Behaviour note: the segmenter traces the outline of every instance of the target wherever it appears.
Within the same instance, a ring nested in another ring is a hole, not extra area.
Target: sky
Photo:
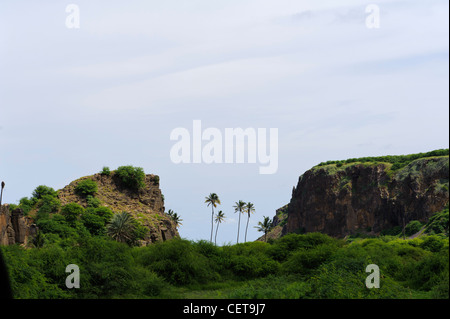
[[[146,173],[159,175],[166,208],[177,212],[184,221],[179,229],[181,237],[193,240],[210,239],[211,208],[203,202],[210,193],[218,193],[226,219],[219,228],[217,244],[236,243],[238,216],[232,207],[239,200],[255,203],[255,212],[249,220],[247,240],[254,240],[261,236],[254,227],[266,216],[273,217],[276,209],[288,203],[300,175],[320,162],[358,157],[419,153],[449,147],[449,3],[445,0],[314,1],[288,0],[233,0],[85,1],[6,1],[0,2],[0,179],[6,183],[2,202],[17,203],[20,198],[30,195],[36,186],[45,185],[60,189],[79,177],[98,173],[105,165],[113,169],[123,165],[143,167]],[[259,174],[260,163],[175,163],[169,154],[177,141],[169,139],[173,130],[182,127],[193,134],[194,121],[201,121],[202,129],[214,128],[223,133],[228,128],[277,129],[277,171],[273,174]],[[241,242],[248,217],[241,216]],[[73,3],[78,10],[78,26],[75,11],[65,9]],[[365,10],[373,4],[379,11]],[[380,24],[372,25],[374,16]]]

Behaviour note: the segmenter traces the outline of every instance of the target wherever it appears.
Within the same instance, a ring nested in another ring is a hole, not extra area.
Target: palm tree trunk
[[[246,240],[248,228],[249,221],[250,215],[248,215],[248,218],[246,226],[245,237],[245,243],[246,241]]]
[[[239,243],[239,237],[240,223],[241,212],[239,210],[238,214],[239,213],[238,228],[237,239],[237,243]]]
[[[215,245],[218,245],[216,243],[218,230],[219,226],[220,223],[218,222],[217,224],[215,238]]]
[[[211,225],[211,232],[210,241],[212,244],[213,229],[213,225],[214,209],[213,210],[214,206],[212,206],[212,210]]]

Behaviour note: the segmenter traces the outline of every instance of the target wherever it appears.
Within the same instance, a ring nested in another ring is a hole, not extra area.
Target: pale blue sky
[[[78,177],[96,173],[105,165],[115,168],[129,164],[143,167],[147,173],[159,174],[167,208],[171,208],[182,216],[184,223],[180,230],[182,237],[193,239],[208,239],[210,230],[210,208],[204,205],[204,197],[215,191],[222,199],[221,208],[229,219],[221,227],[218,237],[220,243],[235,241],[237,218],[232,208],[234,202],[241,199],[255,203],[256,211],[250,222],[248,240],[254,240],[260,235],[252,228],[263,215],[272,217],[276,209],[289,202],[292,188],[302,173],[321,161],[376,155],[416,153],[449,147],[448,38],[448,1],[365,1],[235,0],[210,1],[204,0],[166,1],[71,1],[80,7],[80,29],[69,29],[65,27],[67,1],[1,1],[0,9],[0,178],[7,183],[3,200],[13,203],[30,194],[37,185],[44,184],[59,189]],[[203,127],[232,128],[279,128],[279,169],[275,175],[258,175],[258,164],[175,165],[170,160],[170,132],[179,126],[192,130],[192,120],[201,119]],[[377,4],[380,9],[380,29],[368,29],[365,24],[367,4]]]

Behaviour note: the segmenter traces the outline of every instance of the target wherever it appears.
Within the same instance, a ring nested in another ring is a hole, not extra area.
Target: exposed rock
[[[155,175],[146,175],[145,180],[145,186],[138,191],[131,190],[122,186],[115,176],[113,171],[110,176],[99,174],[84,177],[72,182],[57,192],[62,206],[71,202],[75,202],[85,207],[88,205],[85,197],[76,194],[75,189],[79,182],[87,179],[91,179],[97,183],[98,190],[94,197],[99,199],[102,206],[110,207],[115,213],[122,212],[127,212],[151,230],[142,242],[141,240],[141,245],[146,245],[153,242],[167,240],[179,236],[178,232],[174,223],[164,212],[165,210],[163,197],[159,185],[159,178]]]
[[[442,156],[417,159],[405,167],[395,172],[390,170],[392,164],[382,163],[345,164],[341,168],[334,165],[319,166],[309,170],[300,177],[296,188],[294,188],[288,210],[288,219],[282,234],[293,232],[320,232],[337,237],[342,237],[359,232],[374,234],[379,234],[382,230],[405,225],[412,220],[426,222],[432,214],[443,209],[449,201],[448,185],[449,181],[449,156]]]
[[[18,208],[11,212],[8,205],[2,205],[0,208],[0,245],[6,245],[21,244],[26,246],[36,234],[37,230],[36,226],[33,222],[32,218],[24,215],[22,210]]]

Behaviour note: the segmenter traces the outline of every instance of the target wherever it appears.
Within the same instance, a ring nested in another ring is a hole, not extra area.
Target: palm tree
[[[176,228],[177,228],[183,224],[181,222],[183,221],[177,213],[173,213],[173,210],[172,213],[171,217],[174,222],[176,226]]]
[[[272,222],[269,217],[263,216],[263,222],[258,222],[258,226],[255,226],[259,232],[264,232],[264,240],[267,241],[267,237],[266,239],[267,234],[272,228],[273,225]]]
[[[217,194],[215,193],[209,193],[211,194],[207,197],[205,197],[205,204],[206,202],[208,207],[210,204],[212,208],[211,227],[211,233],[210,242],[212,242],[213,229],[214,221],[213,223],[214,213],[214,207],[217,207],[217,204],[221,204],[220,200]]]
[[[174,211],[171,209],[169,209],[167,213],[168,216],[171,217],[174,215]]]
[[[248,202],[245,207],[245,212],[247,212],[248,216],[246,227],[245,236],[245,243],[246,241],[248,227],[250,216],[251,214],[255,212],[254,204],[250,202]]]
[[[217,224],[215,238],[215,246],[216,244],[217,235],[218,231],[219,225],[225,218],[225,216],[223,212],[221,211],[220,210],[216,216],[215,221]]]
[[[132,241],[134,236],[135,224],[133,219],[131,215],[126,212],[121,212],[123,213],[118,213],[113,216],[110,222],[107,226],[107,234],[112,238],[119,242],[128,242]]]
[[[243,211],[245,207],[246,203],[241,200],[237,201],[233,207],[235,208],[235,213],[238,212],[239,212],[238,230],[237,237],[237,243],[239,243],[239,238],[240,224],[240,220],[241,214]]]

